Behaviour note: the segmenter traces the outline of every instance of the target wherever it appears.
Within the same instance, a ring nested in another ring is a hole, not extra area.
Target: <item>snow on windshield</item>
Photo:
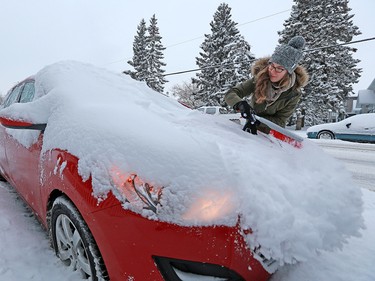
[[[78,62],[64,61],[46,67],[36,74],[36,100],[30,103],[13,105],[3,110],[2,115],[48,125],[44,133],[43,152],[59,147],[79,157],[79,172],[84,180],[92,179],[94,194],[100,203],[112,189],[118,195],[118,190],[113,186],[113,170],[136,175],[143,181],[163,189],[157,217],[150,211],[138,211],[144,216],[183,225],[235,225],[240,214],[242,228],[252,228],[252,233],[244,235],[251,249],[260,245],[263,255],[279,260],[280,264],[306,260],[320,250],[333,250],[341,248],[350,236],[356,236],[363,225],[361,192],[343,166],[307,139],[300,149],[261,134],[255,136],[242,131],[240,126],[233,122],[188,109],[174,100],[151,90],[143,83],[135,81],[128,77]],[[14,132],[14,136],[25,146],[30,146],[37,136]],[[130,207],[124,203],[124,208]]]

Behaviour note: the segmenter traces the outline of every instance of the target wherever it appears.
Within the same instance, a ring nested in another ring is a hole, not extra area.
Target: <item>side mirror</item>
[[[351,124],[352,123],[347,123],[346,126],[348,128],[350,128]]]
[[[24,129],[39,130],[44,131],[47,125],[48,124],[34,124],[29,122],[17,120],[13,120],[8,118],[2,117],[0,117],[0,124],[5,127],[7,128],[14,129]]]

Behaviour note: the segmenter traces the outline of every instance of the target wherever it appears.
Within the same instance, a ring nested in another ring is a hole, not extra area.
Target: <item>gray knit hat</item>
[[[276,63],[282,66],[287,70],[289,74],[293,73],[302,57],[302,50],[305,45],[305,39],[301,36],[295,36],[289,41],[287,45],[281,45],[277,46],[272,56],[271,57],[270,62]]]

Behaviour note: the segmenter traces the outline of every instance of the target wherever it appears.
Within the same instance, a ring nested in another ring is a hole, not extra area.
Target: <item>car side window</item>
[[[215,114],[216,112],[216,108],[212,107],[211,108],[207,108],[206,111],[207,114]]]
[[[20,103],[24,103],[32,101],[34,97],[35,92],[35,88],[34,83],[32,80],[31,82],[27,82],[24,87],[22,91],[21,96],[19,100]]]
[[[9,106],[15,102],[17,102],[23,85],[18,85],[13,89],[6,99],[3,105],[4,108]]]

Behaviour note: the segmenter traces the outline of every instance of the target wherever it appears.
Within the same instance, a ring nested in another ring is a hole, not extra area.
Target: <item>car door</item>
[[[25,129],[11,129],[7,128],[5,131],[5,151],[8,168],[7,169],[7,174],[10,182],[33,209],[38,212],[40,205],[39,200],[40,196],[39,181],[39,166],[40,154],[42,146],[43,132],[35,130]],[[20,92],[17,99],[10,98],[9,102],[5,101],[4,106],[7,107],[14,103],[25,103],[33,100],[35,92],[34,80],[29,80],[20,84]],[[14,112],[13,116],[17,116],[17,112]]]
[[[8,135],[6,131],[6,127],[0,126],[0,167],[2,175],[7,175],[9,171],[9,168],[5,150],[5,146],[8,138]],[[10,90],[1,106],[1,109],[5,108],[17,101],[21,92],[23,85],[17,85],[12,89]]]
[[[355,141],[375,141],[375,114],[360,114],[347,119],[345,123],[346,131],[346,135],[345,132],[341,132],[345,135],[345,139]]]
[[[355,131],[355,132],[362,141],[375,141],[375,114],[361,114],[359,115],[358,115],[355,123],[353,123]]]

